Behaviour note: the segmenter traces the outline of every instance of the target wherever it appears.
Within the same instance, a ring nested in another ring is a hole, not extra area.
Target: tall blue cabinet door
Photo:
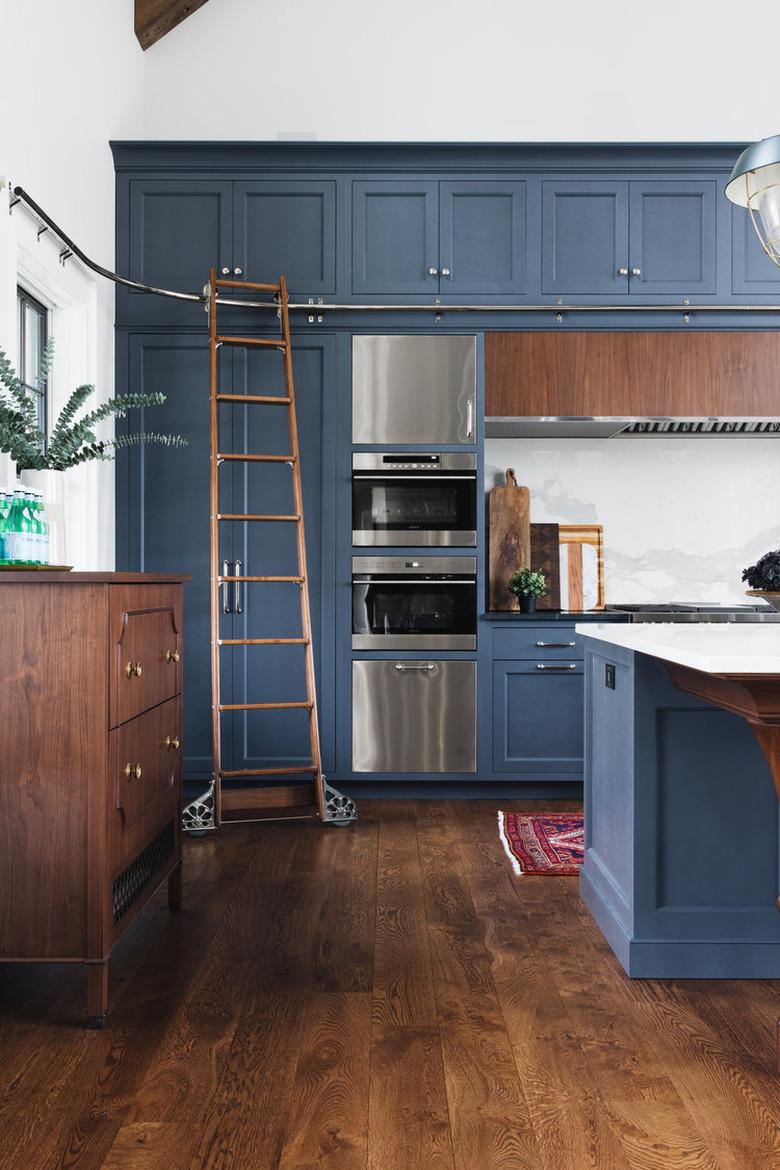
[[[780,302],[780,269],[767,255],[759,240],[749,212],[746,208],[731,205],[732,240],[732,292],[737,295],[761,298],[767,297],[776,303]]]
[[[628,277],[619,271],[628,267],[629,186],[627,182],[586,180],[575,181],[545,180],[542,185],[542,290],[544,294],[625,295],[628,291]]]
[[[125,188],[120,187],[118,216],[128,215],[129,235],[120,234],[117,251],[119,270],[144,283],[178,292],[201,294],[211,267],[232,267],[232,184],[226,181],[198,178],[177,178],[169,180],[132,178]],[[204,325],[203,305],[138,292],[117,286],[117,324],[188,324],[199,327]],[[130,201],[126,212],[122,206],[124,198]]]
[[[522,181],[466,181],[440,183],[440,231],[441,295],[522,296],[526,287],[526,184]]]
[[[629,292],[636,296],[677,293],[714,294],[717,290],[716,180],[686,181],[636,181],[630,184],[630,205]]]
[[[120,334],[118,341],[118,381],[122,391],[162,391],[166,396],[165,405],[133,413],[128,429],[177,433],[188,439],[188,446],[177,450],[155,445],[135,446],[120,454],[117,466],[117,567],[147,572],[181,572],[193,575],[184,592],[185,651],[183,697],[184,780],[209,779],[212,767],[210,645],[209,360],[208,338],[203,334]],[[232,467],[220,471],[220,509],[232,511]],[[219,356],[223,387],[231,382],[232,353],[222,349]],[[222,557],[232,557],[230,526],[221,525]],[[227,408],[221,405],[220,431],[230,439],[231,419]],[[231,676],[225,671],[222,677],[223,701],[230,701]],[[230,617],[224,619],[223,636],[233,636]],[[120,429],[128,430],[126,419]]]
[[[336,338],[320,334],[295,337],[293,356],[316,679],[324,768],[333,770],[335,755],[335,540]],[[303,710],[233,712],[233,756],[236,769],[299,766],[310,762],[307,712]],[[235,702],[299,701],[306,698],[303,647],[299,645],[234,647],[232,651]],[[237,638],[301,637],[300,592],[297,583],[249,583],[243,588]],[[290,522],[236,522],[236,556],[242,560],[242,572],[251,575],[294,575],[296,571],[296,526]],[[241,463],[236,484],[236,511],[252,514],[293,514],[292,469],[286,464]],[[281,406],[238,406],[234,408],[234,450],[249,453],[288,454],[287,410]],[[260,384],[268,394],[283,393],[282,360],[273,350],[236,351],[236,393],[252,393]]]
[[[275,282],[281,273],[286,276],[289,290],[293,297],[314,294],[332,296],[336,291],[336,180],[273,180],[235,182],[234,202],[234,266],[242,268],[240,279],[262,283]]]
[[[545,663],[543,669],[533,660],[496,660],[493,664],[493,767],[496,772],[506,772],[555,779],[558,775],[566,779],[582,777],[584,728],[583,661]]]
[[[408,179],[402,181],[386,180],[354,181],[352,185],[352,294],[379,294],[393,296],[439,293],[439,245],[438,182]]]

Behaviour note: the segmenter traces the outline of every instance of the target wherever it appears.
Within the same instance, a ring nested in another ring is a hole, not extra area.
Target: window
[[[36,397],[38,409],[38,426],[45,436],[47,432],[47,384],[41,377],[43,360],[48,337],[48,309],[19,286],[17,294],[18,338],[18,375],[25,388]]]

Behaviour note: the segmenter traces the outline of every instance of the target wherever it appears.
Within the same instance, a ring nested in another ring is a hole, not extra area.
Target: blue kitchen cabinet
[[[440,293],[445,301],[451,296],[522,296],[526,290],[526,184],[522,181],[492,181],[476,180],[440,183],[440,240],[439,247]]]
[[[411,296],[424,295],[448,298],[521,296],[526,290],[526,182],[497,180],[434,181],[407,179],[354,181],[352,185],[352,291],[354,295]]]
[[[542,293],[547,294],[570,294],[624,296],[629,292],[628,264],[629,185],[626,181],[604,180],[545,180],[542,184]]]
[[[233,238],[232,182],[209,178],[133,178],[121,193],[128,205],[119,207],[119,221],[126,229],[118,232],[117,261],[120,272],[148,285],[184,293],[201,294],[212,266],[232,268]],[[169,325],[203,325],[205,318],[202,304],[159,297],[117,286],[116,318],[124,324],[146,322]]]
[[[581,780],[583,764],[583,659],[543,660],[537,659],[493,659],[493,768],[496,773],[510,772],[528,778]]]
[[[638,297],[681,293],[706,295],[717,293],[717,249],[716,214],[718,187],[713,179],[696,181],[668,180],[634,181],[630,182],[630,233],[628,253],[629,275],[629,293]]]
[[[234,229],[233,266],[241,269],[240,279],[261,283],[274,282],[282,272],[286,277],[290,294],[294,298],[309,295],[332,297],[336,292],[336,180],[303,180],[266,179],[234,183]]]
[[[709,295],[717,293],[717,184],[715,178],[690,180],[545,180],[542,184],[542,292],[548,294],[627,296]]]
[[[757,236],[749,211],[741,207],[731,205],[731,234],[732,258],[731,291],[741,298],[755,298],[759,300],[766,298],[775,303],[780,299],[780,269],[765,252]]]
[[[352,183],[352,294],[420,295],[437,293],[439,260],[438,182],[407,180],[359,180]]]
[[[164,391],[167,403],[133,423],[141,429],[180,432],[190,443],[186,448],[134,447],[121,454],[117,469],[117,565],[136,571],[190,573],[193,579],[185,588],[184,779],[205,781],[211,773],[209,414],[208,339],[204,334],[123,333],[118,336],[118,382],[121,390]],[[334,751],[334,537],[335,340],[330,336],[295,338],[295,372],[314,641],[324,765],[329,768]],[[224,769],[298,764],[309,750],[305,712],[231,712],[222,717]],[[221,699],[227,703],[305,697],[302,647],[226,647],[221,653]],[[300,636],[299,590],[296,584],[242,584],[241,613],[221,616],[222,638]],[[295,574],[294,524],[220,523],[220,561],[241,559],[243,573],[276,575]],[[220,511],[227,512],[292,513],[290,467],[234,463],[220,468]],[[220,443],[226,451],[285,454],[289,449],[286,408],[221,404]],[[245,351],[220,349],[220,389],[251,394],[261,378],[265,392],[275,393],[282,388],[282,362],[277,351]]]

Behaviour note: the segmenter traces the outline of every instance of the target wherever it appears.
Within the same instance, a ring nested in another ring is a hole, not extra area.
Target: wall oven
[[[456,452],[390,453],[363,452],[353,454],[352,490],[353,514],[353,546],[445,546],[476,547],[477,487],[476,455]]]
[[[477,610],[476,557],[376,557],[362,556],[353,558],[352,594],[353,602],[352,648],[359,650],[472,650],[476,648]]]

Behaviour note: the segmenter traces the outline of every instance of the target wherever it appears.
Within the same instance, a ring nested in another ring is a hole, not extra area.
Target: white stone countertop
[[[633,624],[584,623],[575,625],[576,632],[582,636],[713,674],[757,674],[780,675],[780,624],[678,623],[639,623]]]

